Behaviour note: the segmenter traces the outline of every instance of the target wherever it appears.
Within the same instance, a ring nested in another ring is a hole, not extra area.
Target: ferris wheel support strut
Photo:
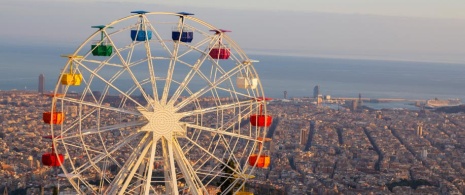
[[[202,184],[202,183],[196,174],[190,163],[183,154],[182,150],[178,142],[175,138],[173,138],[174,152],[176,160],[177,161],[182,172],[189,186],[190,191],[189,192],[195,195],[203,194],[202,191],[208,194],[208,192]]]
[[[130,173],[126,179],[120,190],[118,194],[121,195],[125,194],[127,188],[134,175],[140,166],[148,151],[150,147],[146,147],[149,145],[153,142],[153,140],[149,140],[147,144],[144,144],[143,148],[144,148],[142,152],[137,160]]]
[[[153,135],[151,150],[148,166],[147,178],[145,182],[145,191],[144,189],[145,195],[149,195],[150,190],[151,186],[152,173],[154,165],[154,161],[156,150],[157,143],[160,137],[155,135],[154,131],[153,133],[152,131],[152,137]]]

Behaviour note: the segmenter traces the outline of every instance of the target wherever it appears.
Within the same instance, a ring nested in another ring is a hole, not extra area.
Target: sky
[[[128,15],[130,11],[137,10],[177,12],[182,11],[193,12],[199,18],[221,28],[233,30],[230,36],[248,53],[346,58],[452,62],[465,64],[465,10],[465,1],[461,0],[285,0],[243,0],[225,1],[203,0],[158,0],[154,1],[144,0],[2,0],[0,4],[0,23],[3,27],[0,33],[0,43],[20,45],[78,45],[93,32],[91,25],[105,24]]]
[[[284,0],[246,0],[224,1],[203,0],[187,1],[173,0],[175,1],[155,1],[162,4],[179,6],[184,5],[203,7],[214,7],[239,9],[248,10],[269,10],[294,11],[335,13],[356,14],[367,14],[393,16],[428,17],[433,18],[458,18],[465,19],[465,12],[463,11],[465,7],[465,1],[461,0]],[[139,2],[148,2],[144,0],[139,0]]]

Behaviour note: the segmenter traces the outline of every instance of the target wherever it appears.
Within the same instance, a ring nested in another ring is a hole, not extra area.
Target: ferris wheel
[[[226,34],[230,31],[217,28],[185,12],[175,13],[135,11],[130,15],[105,25],[91,26],[97,30],[81,44],[73,54],[65,55],[67,62],[60,76],[52,96],[52,109],[44,114],[44,122],[50,124],[53,144],[52,153],[48,153],[46,161],[52,166],[60,166],[63,175],[79,194],[220,194],[239,193],[256,169],[269,167],[270,159],[263,144],[271,139],[265,137],[272,120],[266,109],[267,102],[258,76],[253,66],[254,60],[249,59],[236,43]]]

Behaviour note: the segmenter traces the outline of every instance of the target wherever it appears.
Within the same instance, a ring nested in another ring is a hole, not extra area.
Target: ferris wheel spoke
[[[152,138],[153,136],[151,147],[150,145],[151,150],[150,154],[149,163],[147,164],[148,168],[147,175],[145,178],[146,178],[144,191],[146,195],[148,195],[152,186],[151,185],[152,174],[154,165],[154,161],[155,157],[157,143],[160,138],[158,135],[157,137],[153,131],[152,135],[153,133]]]
[[[118,190],[118,194],[122,194],[126,193],[128,187],[134,176],[136,172],[139,168],[144,158],[146,158],[146,155],[150,147],[148,147],[153,141],[154,140],[147,139],[143,139],[140,143],[138,147],[136,149],[131,155],[130,160],[125,163],[125,165],[118,176],[113,181],[113,182],[117,181],[115,182],[117,183],[112,183],[114,188],[111,188],[110,194],[116,194],[117,190]],[[147,132],[146,133],[144,137],[144,138],[148,138],[149,136]]]
[[[224,135],[220,134],[219,135],[220,139],[222,144],[227,152],[224,154],[228,153],[230,155],[227,157],[228,161],[232,159],[236,165],[240,165],[240,162],[232,155],[235,153],[238,142],[239,144],[240,139],[238,138],[236,138],[234,145],[235,146],[231,146],[227,140],[226,139]],[[239,169],[240,169],[240,166],[236,167]],[[233,142],[232,138],[230,141]]]
[[[220,86],[219,86],[215,89],[218,90],[222,91],[227,92],[234,95],[235,96],[239,97],[248,98],[252,99],[256,97],[255,92],[252,90],[251,89],[252,93],[248,94],[247,94],[240,92],[234,90],[236,89],[232,88],[224,88]],[[249,90],[248,92],[250,92]]]
[[[120,142],[107,149],[108,151],[108,153],[101,153],[89,159],[89,161],[88,161],[79,167],[75,169],[74,173],[73,174],[81,175],[84,171],[86,171],[94,166],[95,166],[95,164],[101,161],[105,158],[118,151],[124,146],[128,144],[136,138],[140,134],[133,134]],[[82,148],[82,146],[77,146],[80,148]]]
[[[156,78],[154,66],[152,56],[150,49],[150,46],[148,41],[146,41],[145,44],[147,61],[148,69],[150,76],[151,85],[153,94],[153,99],[156,101],[158,101],[159,97],[158,96],[158,90],[156,80]],[[152,106],[153,108],[153,105]]]
[[[122,68],[121,70],[117,72],[118,77],[126,70],[127,72],[130,76],[134,83],[134,85],[136,85],[139,90],[139,91],[146,100],[148,100],[150,99],[143,89],[140,83],[137,79],[137,78],[132,71],[131,68],[132,67],[145,61],[146,60],[142,59],[138,61],[131,63],[127,63],[131,61],[130,57],[127,62],[118,49],[116,52],[116,54],[119,58],[122,64]],[[132,54],[132,50],[135,48],[133,46],[131,51],[130,54]],[[109,41],[113,44],[114,44],[112,40]],[[152,60],[148,60],[148,62],[150,61]],[[117,77],[115,77],[113,78],[117,78]]]
[[[192,45],[185,44],[189,49],[178,55],[178,58],[182,57],[193,51],[195,51],[203,53],[203,50],[200,50],[199,47],[200,47],[210,42],[211,42],[211,38],[207,37],[206,38],[200,41],[195,45],[192,46]]]
[[[212,128],[206,127],[192,124],[186,123],[186,125],[187,127],[196,129],[200,130],[214,133],[218,134],[225,135],[242,139],[246,140],[255,141],[256,141],[256,139],[250,136],[238,134],[230,132],[226,132],[228,131]]]
[[[182,93],[185,90],[192,79],[199,70],[201,66],[208,57],[209,56],[204,53],[202,53],[202,55],[195,63],[192,67],[191,69],[184,79],[181,84],[176,90],[170,100],[169,103],[173,104],[179,97]],[[210,40],[210,46],[213,42],[214,43],[213,39],[211,42]]]
[[[86,62],[96,64],[104,64],[106,66],[110,66],[122,68],[124,67],[123,65],[114,63],[111,63],[107,61],[89,60],[91,59],[84,59],[80,62],[83,63],[81,62]]]
[[[255,106],[256,102],[252,100],[246,100],[246,101],[230,103],[231,104],[225,104],[212,107],[199,109],[190,111],[187,111],[182,113],[185,117],[198,115],[201,114],[205,114],[213,112],[217,112],[221,111],[234,109],[239,108],[250,109],[254,104]]]
[[[232,167],[231,167],[226,163],[228,162],[224,162],[223,159],[221,159],[214,155],[214,154],[207,150],[203,147],[199,145],[196,141],[192,140],[189,138],[184,138],[187,140],[198,148],[217,161],[224,166],[234,171],[234,174],[240,174],[237,170]]]
[[[190,192],[194,194],[208,194],[208,192],[202,182],[199,178],[191,165],[189,160],[187,160],[176,138],[173,138],[173,140],[174,156],[179,167],[185,179],[189,186]]]
[[[180,42],[179,40],[174,42],[174,47],[173,52],[171,56],[171,60],[170,60],[164,88],[162,96],[161,101],[163,104],[166,104],[170,87],[172,80],[174,69],[177,61],[180,56],[178,56],[179,48],[181,40]],[[184,24],[183,22],[181,26],[180,28],[182,29]],[[179,19],[181,20],[183,21],[183,19]]]
[[[140,156],[138,156],[144,147],[143,146],[148,143],[146,143],[147,138],[149,137],[149,133],[145,133],[138,145],[133,149],[131,154],[122,168],[121,166],[121,171],[120,171],[109,185],[109,187],[106,192],[106,194],[115,194],[123,182],[123,181],[126,177],[129,170],[133,165],[134,167],[135,159]]]
[[[116,50],[116,54],[114,55],[118,56],[119,60],[121,61],[122,65],[121,64],[122,69],[116,72],[113,76],[109,81],[102,80],[103,82],[112,83],[118,78],[125,72],[127,72],[130,76],[134,83],[134,84],[139,90],[142,95],[147,101],[150,99],[143,89],[133,72],[132,73],[131,67],[135,66],[142,63],[148,60],[144,59],[143,59],[130,63],[128,62],[131,62],[132,53],[134,49],[134,46],[138,44],[133,42],[133,44],[132,42],[128,48],[130,49],[130,50],[128,54],[128,59],[126,60],[121,53],[121,50]],[[112,45],[116,48],[116,46],[110,36],[107,36],[107,38]],[[108,61],[103,62],[97,70],[99,70],[104,67],[102,66],[104,65],[108,65]],[[111,86],[113,86],[107,84],[107,88]],[[120,90],[119,92],[123,94]]]
[[[176,111],[182,108],[201,96],[215,88],[220,84],[229,79],[237,73],[241,71],[244,67],[238,66],[236,66],[223,75],[217,80],[213,83],[212,83],[196,92],[192,95],[187,98],[175,106]]]
[[[110,125],[101,127],[97,127],[88,129],[81,130],[78,135],[77,133],[64,134],[60,135],[64,138],[61,138],[62,140],[74,138],[84,136],[96,134],[98,134],[110,131],[123,129],[124,128],[142,126],[148,123],[145,121],[136,121],[134,122],[128,122],[120,124]]]
[[[139,112],[127,110],[122,108],[117,108],[109,106],[105,106],[101,104],[92,103],[92,102],[83,101],[71,98],[65,97],[61,98],[65,101],[82,105],[94,107],[99,109],[103,109],[111,111],[115,111],[119,113],[129,114],[131,115],[138,116],[142,116]]]
[[[122,91],[122,90],[117,87],[112,83],[108,81],[101,76],[96,73],[92,70],[91,70],[87,67],[83,67],[93,75],[98,78],[107,85],[120,93],[120,94],[129,99],[139,106],[142,106],[139,102],[135,100],[127,94]]]
[[[177,183],[174,157],[173,150],[173,140],[168,140],[165,138],[161,138],[162,144],[162,149],[164,161],[165,186],[168,194],[175,194],[175,195],[179,194],[178,189]]]
[[[149,25],[149,27],[155,35],[155,36],[162,47],[171,57],[172,54],[165,42],[158,32],[157,29],[152,26],[150,22],[149,23],[146,17],[144,17],[144,18]],[[147,40],[146,42],[148,42]]]
[[[141,85],[140,81],[138,81],[136,77],[130,68],[127,65],[126,69],[134,83],[137,87],[139,90],[139,91],[145,99],[146,100],[150,100],[151,98],[147,95],[145,91]],[[150,102],[152,101],[148,101],[146,102]]]

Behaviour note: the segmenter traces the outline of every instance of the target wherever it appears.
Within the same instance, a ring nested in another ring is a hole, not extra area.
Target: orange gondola
[[[52,110],[51,112],[44,112],[42,118],[45,124],[62,124],[64,120],[65,117],[63,112],[59,112],[55,111],[55,105],[53,105]],[[46,94],[46,96],[55,97],[63,97],[63,94]]]
[[[250,155],[248,159],[248,163],[250,166],[254,166],[260,168],[268,168],[270,164],[271,160],[270,156],[266,150],[264,154],[257,155],[259,154],[254,154]],[[266,142],[271,141],[271,138],[268,138],[258,137],[257,140],[260,141],[258,146],[260,150],[263,148],[263,142]]]
[[[248,161],[249,165],[254,166],[261,168],[268,168],[270,163],[270,156],[268,155],[261,155],[253,154],[249,157]]]
[[[44,123],[51,124],[62,124],[64,120],[64,113],[62,112],[44,112],[43,115],[43,119]]]

